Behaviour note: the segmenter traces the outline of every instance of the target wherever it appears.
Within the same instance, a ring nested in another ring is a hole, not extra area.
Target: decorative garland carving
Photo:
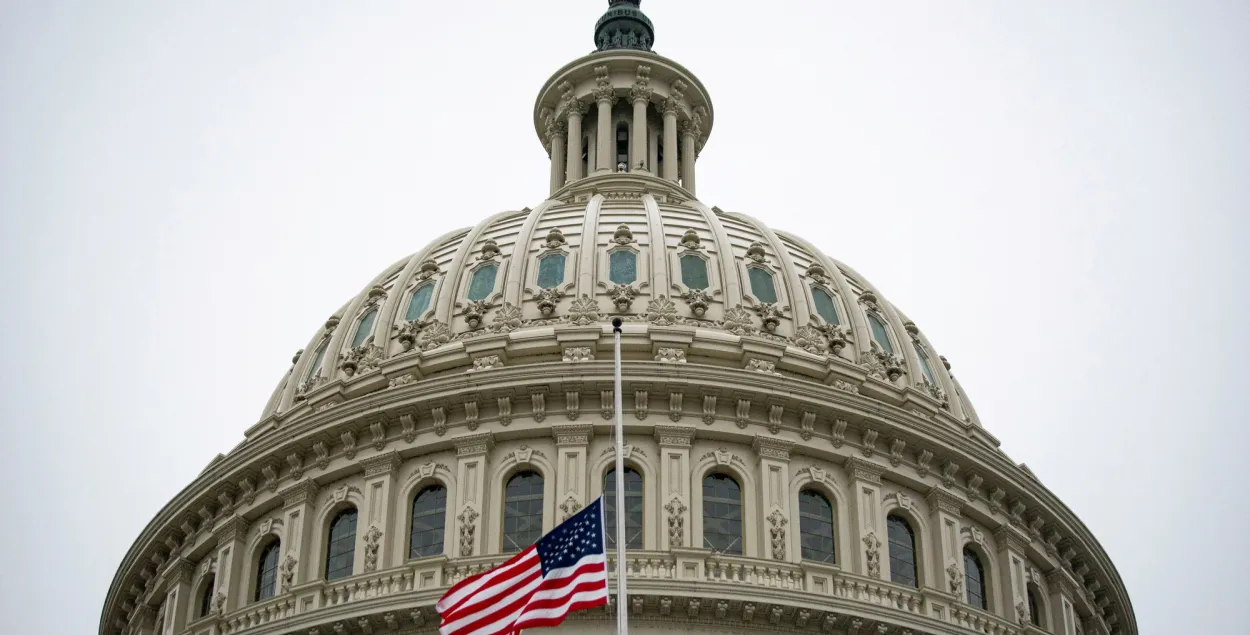
[[[674,497],[665,507],[668,512],[669,547],[684,547],[684,514],[687,510],[686,506],[678,497]]]
[[[786,560],[786,526],[789,522],[782,513],[780,509],[774,509],[767,519],[770,524],[770,533],[772,552],[773,558],[777,560]]]
[[[867,568],[869,576],[879,578],[881,574],[880,567],[880,553],[881,541],[875,536],[875,532],[870,531],[862,539],[865,546],[865,551],[867,559]]]
[[[480,514],[470,505],[467,505],[457,517],[460,522],[460,555],[463,557],[469,557],[473,555],[476,529],[476,521]]]

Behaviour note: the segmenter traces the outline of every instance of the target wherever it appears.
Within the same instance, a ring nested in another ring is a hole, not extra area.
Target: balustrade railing
[[[377,597],[381,597],[414,590],[414,574],[409,568],[400,569],[356,576],[331,583],[327,583],[321,592],[322,600],[321,606],[335,606]]]
[[[220,627],[221,632],[225,634],[234,633],[249,628],[293,616],[297,610],[294,598],[288,595],[284,595],[268,599],[262,602],[251,604],[226,616]]]

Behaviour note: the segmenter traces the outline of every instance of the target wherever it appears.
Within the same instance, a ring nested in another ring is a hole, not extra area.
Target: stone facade
[[[543,476],[543,531],[602,493],[604,474],[613,466],[612,317],[622,317],[627,464],[643,476],[642,549],[629,551],[629,609],[639,632],[1031,633],[1136,635],[1132,606],[1113,564],[1083,524],[1023,466],[1006,457],[923,332],[861,276],[800,238],[695,199],[694,163],[711,127],[712,104],[700,81],[678,64],[649,51],[624,48],[591,53],[560,70],[544,85],[535,108],[537,129],[552,157],[551,197],[534,208],[504,213],[445,236],[379,274],[311,336],[241,445],[215,460],[150,522],[122,563],[104,605],[100,635],[330,634],[436,632],[435,602],[452,583],[504,561],[501,514],[506,479],[524,469]],[[742,554],[729,555],[704,547],[703,477],[728,474],[741,486]],[[835,562],[805,561],[800,544],[799,494],[816,490],[833,505]],[[413,496],[432,483],[447,490],[441,554],[409,558]],[[325,575],[330,518],[348,507],[359,513],[352,575],[327,582]],[[891,583],[887,517],[905,518],[915,533],[917,585]],[[985,567],[987,607],[975,608],[966,601],[961,553],[972,549]],[[256,601],[261,550],[280,544],[276,593]],[[612,607],[576,615],[565,631],[609,633]],[[628,140],[630,163],[617,170],[615,130],[622,122],[647,133]]]

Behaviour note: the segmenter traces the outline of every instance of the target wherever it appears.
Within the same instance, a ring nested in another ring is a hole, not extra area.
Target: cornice
[[[284,507],[290,507],[305,503],[313,498],[320,489],[316,483],[310,478],[300,481],[279,491],[278,498],[282,500]]]
[[[380,475],[389,474],[399,467],[402,461],[397,451],[392,451],[378,456],[362,459],[359,463],[364,469],[364,476],[368,478]]]
[[[690,447],[697,433],[697,429],[691,426],[656,425],[654,428],[654,437],[661,447]]]
[[[887,469],[877,464],[853,455],[847,457],[843,464],[848,476],[853,479],[863,481],[874,484],[880,485],[882,481],[881,476],[887,472]]]
[[[588,444],[594,433],[593,425],[588,424],[575,424],[571,425],[553,425],[551,429],[552,435],[556,442],[557,446],[579,445],[583,446]]]
[[[752,442],[752,448],[761,458],[765,458],[786,461],[790,460],[791,451],[796,444],[792,441],[757,434]]]
[[[944,489],[940,486],[932,486],[926,496],[926,501],[931,509],[935,509],[958,516],[962,515],[964,508],[967,504],[966,500]]]
[[[231,541],[243,539],[246,535],[249,524],[247,520],[240,516],[232,515],[222,521],[218,522],[213,531],[213,536],[218,546],[222,546]]]
[[[466,457],[486,454],[494,445],[494,435],[490,432],[481,433],[465,436],[452,440],[458,457]]]

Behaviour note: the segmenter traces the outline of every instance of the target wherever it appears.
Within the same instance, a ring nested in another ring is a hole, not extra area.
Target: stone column
[[[188,621],[189,612],[193,610],[190,596],[192,592],[191,585],[195,570],[194,564],[184,559],[177,559],[170,567],[166,574],[169,581],[169,586],[166,593],[164,625],[164,630],[157,630],[157,635],[173,635],[183,631]]]
[[[583,116],[586,111],[586,106],[580,101],[575,99],[568,102],[567,115],[567,123],[568,147],[566,163],[566,182],[570,183],[583,177],[581,173],[582,143],[582,122]]]
[[[565,122],[557,120],[552,123],[548,133],[550,138],[551,158],[550,190],[552,194],[559,190],[563,185],[565,175],[563,163],[565,159]]]
[[[677,117],[679,110],[679,100],[671,97],[663,102],[662,106],[665,156],[663,163],[663,178],[674,182],[678,180],[678,148]]]
[[[939,571],[936,580],[929,585],[942,591],[955,594],[957,599],[962,602],[966,599],[962,592],[964,579],[961,542],[962,514],[966,501],[937,486],[931,488],[926,498],[930,512],[930,518],[933,561],[938,565]]]
[[[655,437],[659,445],[660,486],[658,503],[664,520],[661,524],[659,547],[661,551],[677,548],[700,547],[692,543],[690,514],[691,504],[691,448],[696,428],[685,426],[655,425]]]
[[[552,433],[557,445],[558,461],[556,468],[556,483],[558,518],[562,522],[585,506],[588,498],[588,445],[594,431],[590,424],[552,426]]]
[[[218,567],[216,577],[217,592],[213,600],[213,609],[220,614],[230,613],[246,603],[246,567],[244,549],[248,523],[243,517],[232,516],[220,524],[213,532],[216,541]]]
[[[310,479],[306,479],[284,489],[277,495],[283,500],[283,516],[286,544],[282,545],[284,554],[280,566],[280,590],[285,593],[287,588],[308,581],[314,577],[307,572],[312,553],[311,540],[313,525],[311,518],[315,505],[315,496],[319,487]]]
[[[597,147],[598,153],[596,163],[596,172],[610,172],[615,171],[616,167],[612,157],[614,142],[612,135],[612,123],[611,109],[616,100],[615,91],[611,83],[607,67],[602,66],[594,68],[597,78],[597,87],[594,92],[595,99],[597,106]]]
[[[385,567],[388,562],[396,541],[385,537],[385,532],[390,531],[395,492],[394,480],[401,460],[397,451],[391,452],[362,460],[360,464],[365,470],[363,491],[364,503],[357,529],[357,550],[364,556],[356,561],[361,563],[357,572],[369,573]]]
[[[1019,623],[1023,613],[1024,622],[1027,623],[1027,582],[1025,574],[1025,565],[1027,559],[1024,553],[1030,539],[1027,533],[1007,523],[994,531],[997,552],[996,561],[998,575],[996,580],[1000,589],[999,615],[1013,623]],[[993,593],[987,589],[987,594]]]
[[[797,536],[797,527],[787,527],[791,516],[789,505],[789,472],[790,452],[795,442],[756,434],[752,446],[758,457],[759,473],[759,508],[765,522],[759,553],[761,558],[785,561],[799,561],[791,555],[799,552],[790,548],[791,536]],[[772,408],[782,408],[775,404]]]
[[[680,176],[683,187],[694,196],[695,193],[695,179],[696,141],[700,131],[694,121],[682,121],[681,130],[681,153]]]
[[[889,580],[887,540],[884,518],[882,512],[881,476],[884,472],[883,468],[871,462],[855,456],[847,457],[844,465],[849,485],[850,523],[853,552],[847,560],[849,568],[852,572],[876,578]]]
[[[1075,635],[1079,617],[1076,613],[1073,600],[1076,590],[1075,583],[1062,568],[1057,568],[1046,575],[1047,586],[1049,590],[1049,632],[1059,635]]]
[[[646,161],[648,146],[648,128],[646,120],[647,106],[650,102],[652,90],[648,89],[641,89],[636,86],[631,92],[631,98],[633,105],[633,122],[631,128],[631,171],[639,170],[644,172],[648,172]]]
[[[487,455],[493,444],[493,435],[488,432],[459,438],[455,442],[457,453],[457,500],[454,508],[455,518],[454,526],[458,543],[452,551],[453,557],[467,557],[485,554],[482,532],[482,516],[486,503]]]

